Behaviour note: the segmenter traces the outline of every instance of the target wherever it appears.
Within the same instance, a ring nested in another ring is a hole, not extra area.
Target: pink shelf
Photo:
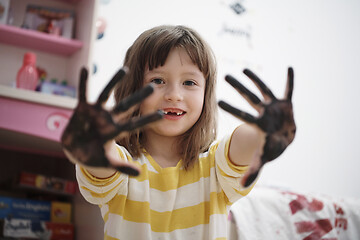
[[[67,39],[62,37],[51,35],[44,33],[31,30],[22,29],[17,27],[6,25],[0,25],[0,42],[3,43],[42,51],[59,55],[67,56],[71,55],[82,48],[83,44],[80,40]]]

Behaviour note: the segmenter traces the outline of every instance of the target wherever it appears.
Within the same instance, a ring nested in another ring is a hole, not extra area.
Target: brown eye
[[[154,79],[153,80],[152,78],[151,83],[158,84],[164,84],[164,81],[162,79],[156,78]]]
[[[195,82],[191,80],[188,80],[183,83],[183,84],[187,86],[193,86],[197,84]]]

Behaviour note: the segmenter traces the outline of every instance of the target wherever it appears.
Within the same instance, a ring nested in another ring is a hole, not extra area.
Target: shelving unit
[[[36,52],[37,58],[37,65],[47,70],[49,77],[68,80],[69,85],[77,87],[79,70],[84,66],[89,68],[92,64],[91,58],[93,45],[96,35],[96,28],[95,24],[96,18],[97,0],[56,0],[51,1],[29,0],[19,0],[11,2],[14,15],[14,22],[13,26],[5,25],[0,25],[0,69],[1,76],[0,81],[0,129],[7,132],[6,136],[9,137],[9,131],[18,134],[24,134],[59,143],[61,133],[72,113],[72,109],[76,106],[77,100],[68,97],[54,96],[31,91],[13,88],[17,71],[21,66],[24,53],[28,51]],[[24,18],[25,9],[29,3],[54,8],[60,8],[75,11],[75,39],[69,39],[37,31],[20,28]],[[16,149],[17,145],[8,144],[5,138],[0,136],[0,146]],[[35,147],[35,152],[41,152],[43,146]],[[18,148],[24,150],[24,146]],[[29,150],[34,149],[33,145]]]
[[[37,55],[37,65],[47,70],[49,77],[68,80],[68,84],[77,87],[80,69],[84,66],[90,69],[92,65],[92,57],[93,45],[96,38],[96,28],[95,23],[98,0],[17,0],[11,2],[14,13],[14,22],[12,26],[0,25],[0,138],[0,153],[2,157],[0,164],[0,191],[5,190],[1,188],[3,182],[21,170],[38,171],[49,169],[48,173],[63,177],[75,179],[73,167],[65,157],[63,153],[59,142],[62,132],[68,121],[77,102],[74,98],[51,95],[27,90],[17,89],[13,87],[15,80],[16,74],[22,63],[24,52],[31,51]],[[50,7],[74,10],[76,14],[75,39],[68,39],[39,32],[20,28],[27,4],[32,4]],[[78,192],[74,197],[74,215],[73,219],[76,231],[76,239],[85,239],[90,240],[101,239],[103,232],[101,217],[97,206],[92,206],[84,201]]]

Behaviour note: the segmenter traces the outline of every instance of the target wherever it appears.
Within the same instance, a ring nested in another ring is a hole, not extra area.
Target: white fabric
[[[243,198],[232,205],[231,210],[236,222],[238,239],[242,240],[265,239],[288,240],[318,240],[322,239],[333,240],[351,240],[360,239],[360,200],[348,198],[335,198],[318,194],[300,193],[274,188],[256,186],[246,198]]]

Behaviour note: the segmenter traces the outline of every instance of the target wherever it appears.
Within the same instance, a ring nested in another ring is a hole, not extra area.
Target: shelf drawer
[[[60,141],[61,135],[66,125],[72,114],[72,110],[30,102],[10,98],[0,97],[0,110],[1,114],[0,119],[0,128],[2,128],[35,136],[58,142]]]

